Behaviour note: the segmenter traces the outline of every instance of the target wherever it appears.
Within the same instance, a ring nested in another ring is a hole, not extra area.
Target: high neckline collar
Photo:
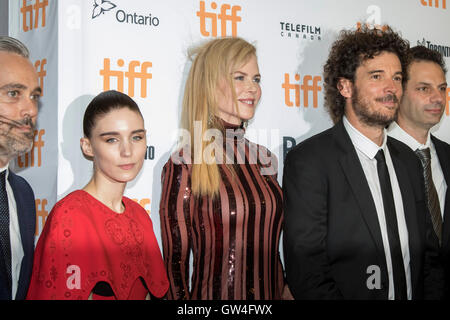
[[[219,122],[221,123],[225,130],[226,129],[232,129],[234,130],[240,128],[244,130],[244,126],[242,121],[240,125],[230,123],[220,118],[218,118]]]
[[[224,131],[225,131],[224,136],[226,141],[234,141],[232,140],[240,141],[244,139],[245,131],[244,123],[242,121],[241,125],[232,124],[223,120],[224,119],[218,118],[217,118],[223,127]]]

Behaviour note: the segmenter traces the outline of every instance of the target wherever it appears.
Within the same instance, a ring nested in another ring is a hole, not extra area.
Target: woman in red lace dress
[[[90,182],[82,189],[73,192],[58,202],[50,213],[36,247],[32,277],[27,299],[145,299],[151,296],[162,297],[167,291],[168,283],[161,254],[154,234],[151,219],[143,208],[123,195],[127,183],[135,178],[142,166],[146,149],[146,134],[143,118],[136,103],[125,94],[114,91],[107,91],[94,98],[87,108],[83,122],[84,137],[80,141],[83,154],[92,160],[94,165],[94,173]]]
[[[279,252],[279,241],[282,223],[282,193],[277,180],[277,160],[266,148],[251,142],[244,137],[245,123],[253,118],[256,106],[261,96],[260,79],[255,47],[241,38],[219,38],[208,42],[193,52],[195,56],[185,87],[182,116],[182,127],[186,135],[181,139],[179,152],[174,153],[163,169],[160,211],[164,257],[170,283],[169,299],[213,299],[217,300],[234,299],[279,299],[290,295],[285,283]],[[193,270],[190,270],[190,258],[193,254]]]

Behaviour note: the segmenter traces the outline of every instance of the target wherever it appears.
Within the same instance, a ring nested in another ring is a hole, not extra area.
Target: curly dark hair
[[[408,41],[402,38],[388,26],[383,26],[382,30],[374,28],[372,29],[365,25],[355,30],[345,30],[341,31],[338,38],[333,44],[323,72],[324,80],[325,102],[325,106],[333,121],[335,123],[341,120],[345,112],[345,99],[340,93],[338,89],[338,83],[341,78],[348,79],[354,83],[356,70],[366,59],[371,59],[383,52],[390,52],[397,55],[402,65],[403,81],[405,83],[407,79],[407,74],[406,70],[409,58],[408,51],[410,47]]]
[[[409,65],[413,62],[423,61],[432,62],[433,62],[439,65],[443,71],[445,76],[447,72],[447,71],[444,59],[443,58],[442,54],[437,51],[432,50],[423,46],[419,45],[414,47],[410,49],[410,58]]]

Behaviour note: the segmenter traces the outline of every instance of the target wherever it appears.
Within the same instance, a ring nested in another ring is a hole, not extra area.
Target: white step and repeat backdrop
[[[262,99],[246,133],[251,140],[269,147],[280,159],[279,176],[280,183],[285,153],[295,144],[331,126],[331,122],[323,107],[323,86],[322,67],[327,58],[330,46],[342,28],[355,28],[358,23],[389,24],[413,44],[423,44],[444,54],[446,62],[450,68],[450,1],[442,0],[325,0],[317,1],[295,0],[172,0],[161,1],[140,0],[9,0],[9,35],[19,38],[29,47],[44,90],[33,151],[15,160],[14,168],[31,183],[36,195],[37,221],[36,236],[40,234],[45,220],[55,202],[72,191],[83,187],[92,176],[92,163],[84,159],[79,148],[79,140],[82,135],[82,116],[89,101],[102,90],[115,89],[126,93],[136,100],[143,113],[148,134],[148,147],[144,168],[137,178],[126,188],[126,195],[138,201],[151,215],[159,240],[159,201],[161,193],[160,179],[162,167],[168,158],[176,138],[184,84],[190,66],[186,52],[189,47],[217,36],[241,36],[256,45],[262,81]],[[434,129],[437,136],[450,143],[450,88],[447,92],[447,107],[442,122]]]

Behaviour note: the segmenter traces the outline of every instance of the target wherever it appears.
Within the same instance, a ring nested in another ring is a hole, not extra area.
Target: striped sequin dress
[[[222,181],[220,185],[219,196],[214,198],[208,196],[196,197],[191,193],[191,164],[175,163],[170,158],[165,165],[162,174],[162,193],[160,205],[160,213],[164,259],[170,283],[169,299],[190,299],[239,300],[280,299],[284,284],[283,272],[279,252],[279,239],[283,221],[282,210],[282,192],[277,180],[277,159],[265,148],[251,142],[244,137],[244,131],[225,123],[227,133],[224,138],[224,151],[235,155],[234,176],[226,164],[219,165]],[[193,255],[192,279],[189,279],[190,271],[190,254]]]

